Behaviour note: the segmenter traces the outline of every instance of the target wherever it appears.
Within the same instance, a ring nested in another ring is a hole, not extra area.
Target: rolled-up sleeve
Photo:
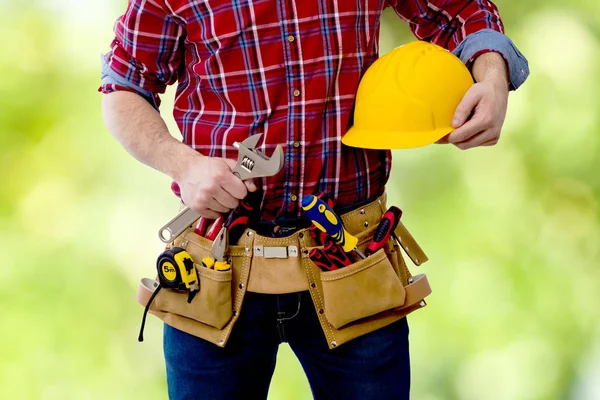
[[[514,44],[504,33],[504,27],[497,8],[495,4],[487,0],[389,0],[388,4],[393,7],[398,15],[408,23],[413,34],[420,40],[424,40],[441,46],[453,52],[470,68],[476,57],[487,52],[497,52],[505,59],[509,72],[511,89],[516,89],[525,81],[529,74],[528,62]]]
[[[102,84],[99,89],[102,93],[109,93],[120,90],[135,92],[148,99],[157,109],[160,103],[159,95],[165,92],[167,86],[176,82],[183,58],[183,46],[184,28],[171,17],[163,3],[157,0],[130,0],[125,14],[117,20],[114,27],[115,37],[112,42],[110,51],[103,56],[102,77]]]

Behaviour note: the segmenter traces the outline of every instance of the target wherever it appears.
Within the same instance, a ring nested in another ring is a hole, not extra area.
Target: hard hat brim
[[[454,130],[452,127],[444,127],[431,131],[409,132],[385,131],[377,130],[369,130],[351,127],[342,138],[342,143],[348,146],[361,148],[386,150],[387,149],[402,149],[415,148],[433,144]]]

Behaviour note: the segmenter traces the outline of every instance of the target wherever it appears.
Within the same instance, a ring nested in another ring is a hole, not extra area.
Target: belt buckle
[[[298,257],[298,246],[266,246],[258,245],[254,247],[254,255],[269,259],[272,258],[285,259],[291,257]]]

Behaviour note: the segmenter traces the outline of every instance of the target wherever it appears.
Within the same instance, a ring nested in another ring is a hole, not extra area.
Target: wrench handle
[[[177,215],[175,217],[159,230],[159,234],[158,235],[160,240],[165,243],[169,243],[172,241],[196,221],[200,216],[197,212],[188,207],[186,207]]]

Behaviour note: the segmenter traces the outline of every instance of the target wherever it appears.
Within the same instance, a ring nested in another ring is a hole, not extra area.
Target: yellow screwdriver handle
[[[220,271],[222,272],[227,271],[231,269],[231,267],[229,263],[225,261],[218,261],[214,263],[214,270],[216,271]]]
[[[202,259],[202,266],[208,269],[213,269],[214,265],[215,265],[215,261],[212,257],[208,256]]]
[[[302,207],[308,217],[316,227],[327,234],[340,244],[345,252],[349,252],[356,248],[358,241],[356,237],[348,233],[344,228],[341,220],[337,214],[323,201],[314,195],[307,195],[303,198]]]

